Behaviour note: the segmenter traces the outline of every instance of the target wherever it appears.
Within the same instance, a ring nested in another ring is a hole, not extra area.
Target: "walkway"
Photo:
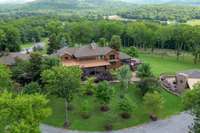
[[[116,131],[106,132],[92,132],[95,133],[188,133],[188,126],[192,124],[193,120],[192,116],[187,113],[181,113],[181,114],[174,116],[165,120],[161,120],[156,122],[151,122],[151,123],[136,127],[129,128]],[[42,128],[42,133],[89,133],[87,132],[73,131],[56,128],[50,126],[44,125],[42,125],[41,130]]]

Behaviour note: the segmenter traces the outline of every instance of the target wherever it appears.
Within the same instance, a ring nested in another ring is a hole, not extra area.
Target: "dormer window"
[[[101,55],[97,57],[99,58],[97,59],[101,59],[100,60],[105,58],[103,57],[105,56]]]

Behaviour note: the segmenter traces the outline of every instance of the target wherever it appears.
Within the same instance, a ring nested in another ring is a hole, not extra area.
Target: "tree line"
[[[200,38],[200,26],[192,26],[180,24],[178,25],[166,25],[150,22],[122,22],[118,21],[98,20],[88,20],[84,19],[74,20],[63,20],[56,18],[33,17],[35,18],[25,18],[16,20],[1,22],[0,31],[0,51],[4,51],[8,50],[14,52],[20,50],[20,44],[31,42],[40,42],[42,37],[49,37],[49,48],[48,53],[52,53],[56,50],[64,46],[78,46],[90,43],[94,41],[104,46],[112,43],[113,42],[119,44],[114,40],[117,39],[123,47],[128,47],[132,46],[145,49],[150,48],[153,53],[155,48],[164,49],[171,49],[176,50],[177,60],[183,51],[191,52],[194,56],[194,62],[197,63],[200,58],[200,43],[198,38]]]

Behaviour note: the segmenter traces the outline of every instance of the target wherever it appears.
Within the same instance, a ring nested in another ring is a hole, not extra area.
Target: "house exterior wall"
[[[106,68],[110,69],[114,69],[119,68],[122,64],[119,57],[119,53],[116,51],[114,50],[112,51],[106,55],[105,56],[105,60],[109,61],[111,65]],[[114,56],[115,58],[114,59],[110,56]]]
[[[86,57],[77,59],[78,58],[75,58],[70,55],[66,54],[61,57],[61,61],[63,62],[73,60],[81,61],[86,60],[98,60],[96,61],[100,60],[104,60],[107,61],[112,65],[106,66],[104,67],[107,69],[114,69],[119,68],[122,64],[121,60],[120,62],[119,52],[118,52],[114,50],[105,55],[101,56]]]
[[[179,92],[180,92],[184,91],[187,87],[187,83],[188,79],[187,75],[183,74],[177,74],[176,77],[177,86],[176,86]]]
[[[66,54],[62,56],[61,59],[62,62],[66,61],[74,59],[73,58],[73,57],[67,54]]]

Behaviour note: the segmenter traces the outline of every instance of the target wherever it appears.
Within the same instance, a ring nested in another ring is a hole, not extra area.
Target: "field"
[[[194,20],[190,20],[186,23],[192,26],[200,25],[200,20],[198,19],[192,19]]]
[[[177,61],[176,56],[172,54],[171,55],[167,55],[163,56],[163,57],[157,54],[145,53],[141,53],[139,57],[143,62],[148,63],[150,64],[153,72],[156,76],[158,76],[163,73],[167,73],[174,74],[174,73],[190,69],[195,69],[200,68],[200,64],[194,64],[193,61],[193,57],[191,55],[187,54],[185,56],[181,56],[179,61]]]

